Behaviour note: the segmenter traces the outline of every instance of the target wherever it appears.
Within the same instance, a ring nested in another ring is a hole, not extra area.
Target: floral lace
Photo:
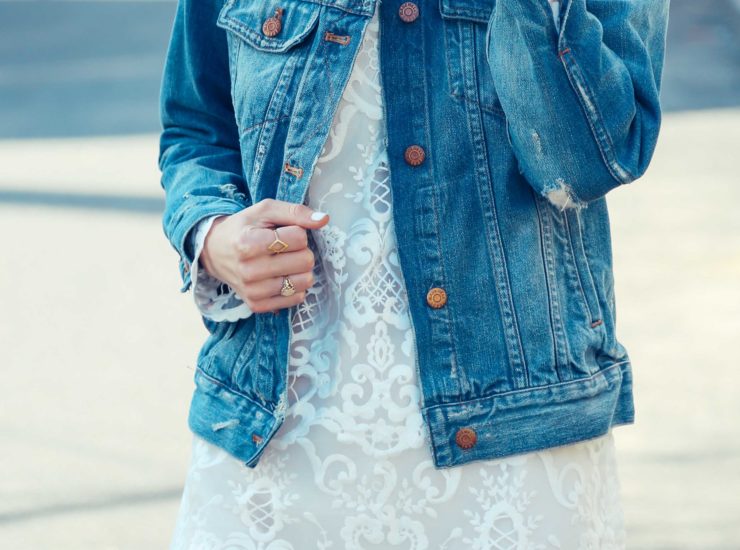
[[[624,529],[612,432],[591,441],[501,459],[483,460],[445,469],[434,469],[426,428],[420,410],[420,393],[415,370],[415,343],[396,245],[379,76],[376,16],[372,19],[309,187],[309,207],[330,213],[331,221],[322,229],[309,232],[309,244],[316,254],[315,283],[293,316],[289,374],[289,406],[286,419],[253,469],[197,436],[193,436],[192,456],[171,549],[323,550],[388,548],[413,550],[608,549],[624,548]]]

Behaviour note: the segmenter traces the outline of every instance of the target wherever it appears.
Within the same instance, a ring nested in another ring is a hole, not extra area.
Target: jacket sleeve
[[[553,19],[548,0],[497,0],[488,25],[487,54],[498,95],[507,120],[507,134],[521,172],[537,192],[559,205],[584,206],[619,185],[632,182],[645,172],[655,149],[661,121],[659,94],[665,47],[669,0],[565,0],[561,2],[558,21]]]
[[[187,291],[191,285],[190,273],[193,260],[190,232],[201,220],[217,214],[234,214],[251,204],[243,176],[238,133],[232,102],[227,39],[223,30],[216,26],[219,2],[215,0],[179,0],[176,12],[163,72],[160,100],[160,113],[162,132],[160,138],[159,161],[161,184],[165,192],[165,207],[163,215],[163,227],[165,234],[180,257],[179,267],[183,284],[181,291]]]

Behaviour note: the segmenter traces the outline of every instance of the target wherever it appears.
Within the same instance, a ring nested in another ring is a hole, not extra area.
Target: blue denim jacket
[[[630,358],[617,338],[609,220],[605,196],[612,188],[633,182],[645,172],[656,146],[661,118],[659,98],[669,0],[564,0],[555,19],[546,0],[418,0],[418,18],[400,17],[400,0],[179,0],[162,83],[161,183],[166,193],[163,231],[178,253],[183,292],[190,288],[191,232],[199,221],[216,214],[231,214],[266,198],[305,203],[308,185],[371,15],[380,9],[380,59],[394,215],[399,254],[417,346],[416,365],[434,465],[439,468],[567,444],[598,436],[634,419]],[[198,355],[189,426],[197,434],[254,467],[286,416],[290,322],[296,306],[231,322],[205,322],[210,332]],[[262,24],[282,7],[278,34],[265,33]],[[424,149],[422,162],[408,162],[404,152],[414,144]]]

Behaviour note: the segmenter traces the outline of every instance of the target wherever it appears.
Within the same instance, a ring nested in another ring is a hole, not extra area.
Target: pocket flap
[[[283,52],[300,42],[310,33],[316,24],[321,6],[314,4],[292,0],[275,2],[265,2],[261,0],[228,0],[220,12],[217,23],[219,27],[232,31],[256,49],[275,52]],[[277,8],[282,8],[280,23],[281,27],[279,32],[276,36],[270,37],[264,34],[262,28],[267,19],[275,16]]]
[[[495,6],[495,0],[440,0],[440,10],[443,18],[462,19],[466,19],[487,24]]]

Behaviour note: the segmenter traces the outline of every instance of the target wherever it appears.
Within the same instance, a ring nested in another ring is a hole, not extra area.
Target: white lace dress
[[[309,241],[316,254],[315,283],[292,319],[288,415],[253,470],[218,448],[194,435],[191,460],[171,549],[325,550],[358,549],[608,549],[624,547],[624,529],[612,434],[585,442],[540,452],[435,470],[419,405],[420,391],[415,377],[414,340],[396,246],[382,112],[377,43],[378,21],[373,17],[309,188],[309,206],[331,214],[330,224],[309,234]],[[245,304],[202,272],[196,278],[196,300],[201,310],[215,318],[249,314]]]

